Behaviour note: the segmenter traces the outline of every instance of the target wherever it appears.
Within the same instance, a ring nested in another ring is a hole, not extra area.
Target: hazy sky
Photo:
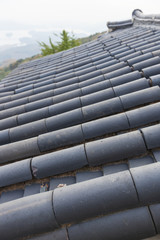
[[[70,28],[74,30],[76,28],[80,30],[86,30],[90,31],[90,27],[98,31],[106,29],[106,21],[111,20],[116,20],[129,18],[131,17],[131,13],[135,8],[139,8],[145,13],[160,13],[160,0],[77,0],[79,1],[73,0],[0,0],[0,29],[6,30],[13,29],[18,27],[23,29],[26,28],[44,27],[63,28]],[[100,29],[96,29],[96,25],[102,28]]]
[[[1,37],[5,32],[6,40],[12,37],[10,31],[19,31],[20,35],[21,35],[28,36],[26,31],[35,30],[47,31],[48,29],[59,30],[65,29],[69,31],[79,32],[88,34],[102,31],[106,30],[106,22],[108,21],[121,20],[131,18],[131,14],[133,10],[137,8],[141,9],[145,13],[160,13],[160,0],[77,0],[79,1],[73,0],[0,0],[0,31]]]

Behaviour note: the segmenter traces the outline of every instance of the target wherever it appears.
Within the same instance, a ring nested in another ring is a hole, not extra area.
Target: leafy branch
[[[41,47],[41,54],[44,56],[56,53],[57,52],[63,51],[80,45],[81,44],[79,40],[74,37],[76,36],[72,33],[71,37],[68,32],[64,30],[59,34],[59,37],[57,34],[53,34],[57,36],[60,38],[60,41],[55,44],[52,41],[51,37],[49,37],[49,45],[43,42],[38,42]]]

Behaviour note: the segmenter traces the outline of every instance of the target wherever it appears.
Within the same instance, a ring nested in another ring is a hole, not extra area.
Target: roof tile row
[[[98,224],[94,226],[99,228],[105,218],[105,230],[107,226],[107,218],[109,226],[113,226],[111,219],[113,219],[116,224],[117,219],[119,219],[118,224],[122,224],[123,228],[127,225],[123,225],[122,216],[128,217],[132,221],[137,221],[144,217],[145,221],[140,221],[142,225],[139,229],[143,234],[142,238],[148,237],[153,235],[153,231],[151,235],[146,230],[151,228],[150,227],[146,229],[146,223],[147,217],[145,213],[146,212],[151,220],[150,212],[145,207],[129,210],[108,216],[101,217],[78,224],[78,222],[91,218],[112,213],[129,208],[134,208],[140,205],[150,205],[150,209],[156,224],[159,222],[159,211],[156,211],[160,204],[152,205],[160,200],[159,190],[158,192],[160,182],[159,179],[160,163],[155,163],[144,167],[133,168],[129,171],[124,171],[121,173],[113,174],[76,184],[71,185],[66,187],[58,188],[52,192],[38,194],[0,205],[1,215],[4,221],[0,221],[1,232],[3,239],[10,239],[11,235],[15,240],[17,236],[25,237],[33,234],[37,234],[53,230],[59,227],[59,225],[74,223],[74,225],[68,228],[68,232],[72,235],[77,227],[82,229],[88,226],[87,233],[84,235],[86,239],[92,232],[89,227],[90,224]],[[130,228],[137,229],[137,225],[135,223],[130,225]],[[132,232],[129,228],[127,223],[129,237]],[[10,217],[8,219],[8,210],[11,209]],[[109,234],[107,230],[104,237],[109,236]],[[138,214],[138,218],[133,217],[134,214]],[[154,229],[152,219],[151,221],[152,229]],[[25,222],[21,220],[25,215]],[[135,231],[133,237],[135,238],[137,231]],[[82,235],[80,234],[78,239],[82,239]],[[5,231],[10,227],[10,231]],[[110,234],[115,234],[113,230]],[[96,229],[96,234],[98,233],[98,229]],[[95,239],[98,239],[96,235]]]

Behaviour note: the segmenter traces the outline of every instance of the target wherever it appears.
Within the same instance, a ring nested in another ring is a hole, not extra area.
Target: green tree
[[[81,44],[81,41],[75,38],[75,36],[73,32],[72,35],[70,38],[71,48],[78,46]]]
[[[56,43],[58,43],[58,47],[57,45],[58,49],[58,51],[61,51],[66,50],[72,47],[71,46],[70,40],[71,42],[70,38],[69,33],[64,30],[63,30],[61,34],[60,32],[60,37],[61,41]]]
[[[49,43],[50,45],[45,44],[47,43],[42,42],[38,42],[41,47],[42,47],[41,50],[41,54],[44,56],[55,53],[57,52],[57,48],[53,43],[51,39],[51,37],[49,37]]]
[[[59,41],[55,44],[54,45],[52,41],[50,36],[49,39],[49,45],[43,42],[39,42],[39,44],[41,47],[41,54],[44,56],[51,54],[53,54],[57,52],[63,51],[80,45],[80,41],[76,39],[73,32],[71,37],[68,32],[64,30],[59,35],[53,34],[60,38],[60,41]]]

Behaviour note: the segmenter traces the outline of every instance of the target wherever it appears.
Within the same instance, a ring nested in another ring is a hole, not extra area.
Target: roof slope
[[[148,239],[155,236],[159,240],[160,226],[160,108],[160,28],[153,22],[144,25],[142,12],[135,22],[117,23],[109,23],[110,27],[117,30],[100,36],[97,40],[66,51],[26,63],[21,65],[8,76],[0,82],[0,225],[0,235],[3,240],[18,239],[43,240],[47,239],[68,240],[135,240]]]

